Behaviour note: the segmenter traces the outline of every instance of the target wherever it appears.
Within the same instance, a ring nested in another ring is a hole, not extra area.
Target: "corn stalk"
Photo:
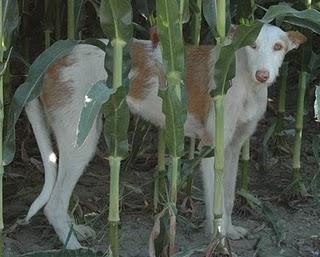
[[[163,111],[166,116],[166,125],[164,132],[166,145],[170,155],[169,176],[170,186],[168,210],[169,210],[170,221],[169,238],[169,254],[172,255],[175,250],[176,218],[177,184],[178,184],[180,159],[183,154],[184,144],[183,126],[185,118],[185,113],[181,86],[182,76],[184,68],[184,49],[181,25],[181,20],[179,20],[179,9],[176,1],[166,0],[156,0],[157,18],[161,46],[168,86],[164,93],[159,94],[163,97]],[[180,23],[180,27],[176,25]]]
[[[4,166],[5,164],[3,159],[4,147],[3,140],[4,118],[4,103],[4,83],[3,76],[7,67],[11,51],[10,50],[6,62],[4,59],[4,53],[10,48],[11,42],[11,34],[18,24],[19,9],[18,4],[16,0],[7,0],[5,1],[0,1],[0,255],[2,256],[4,248],[3,235],[4,222],[3,219],[3,182]]]
[[[224,100],[225,84],[220,85],[220,90],[218,89],[213,97],[214,102],[215,116],[215,153],[214,172],[214,177],[214,182],[213,180],[214,188],[213,218],[213,238],[219,238],[222,236],[223,199],[223,180],[224,158]],[[217,39],[216,37],[218,54],[219,57],[219,49],[222,45],[224,41],[226,33],[226,0],[216,0],[217,10],[216,14],[217,34]]]
[[[123,76],[127,76],[128,70],[123,69],[124,48],[128,54],[126,46],[131,42],[133,30],[132,29],[132,11],[130,1],[126,0],[120,2],[116,0],[106,0],[101,2],[100,15],[100,21],[104,32],[111,40],[113,64],[112,73],[108,75],[112,78],[112,83],[113,93],[109,100],[103,105],[102,110],[106,120],[104,130],[104,134],[108,147],[110,153],[108,157],[110,168],[110,183],[109,206],[109,213],[108,217],[109,225],[109,238],[113,257],[119,257],[119,235],[118,228],[120,219],[119,214],[119,194],[120,172],[121,161],[127,156],[128,147],[127,136],[127,132],[129,124],[129,110],[125,100],[126,91],[123,82]]]
[[[293,151],[293,160],[292,165],[293,171],[292,175],[293,183],[292,185],[294,194],[298,194],[303,197],[307,195],[307,192],[302,180],[300,169],[301,169],[300,157],[301,153],[301,147],[303,127],[304,105],[304,100],[305,96],[306,88],[308,81],[309,74],[305,71],[301,71],[299,75],[298,93],[297,108],[296,114],[295,133],[295,141]]]
[[[4,249],[3,240],[3,231],[4,227],[3,218],[3,176],[4,172],[3,159],[3,129],[4,113],[4,109],[3,88],[3,80],[2,71],[1,69],[0,81],[0,145],[0,198],[0,255],[2,255]],[[3,5],[2,7],[3,2],[1,0],[0,2],[0,63],[2,67],[0,68],[2,69],[4,51],[5,51],[3,41]]]

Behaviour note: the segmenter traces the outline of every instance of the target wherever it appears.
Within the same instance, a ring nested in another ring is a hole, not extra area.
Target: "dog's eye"
[[[257,44],[255,43],[254,43],[249,46],[253,49],[256,49],[257,48]]]
[[[276,43],[273,48],[274,51],[279,51],[283,49],[283,45],[279,43]]]

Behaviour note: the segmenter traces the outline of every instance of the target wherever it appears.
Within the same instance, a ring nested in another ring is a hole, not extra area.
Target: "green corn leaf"
[[[19,20],[19,12],[18,1],[16,0],[0,0],[2,1],[3,15],[2,17],[3,21],[2,20],[3,27],[2,29],[3,33],[3,37],[5,50],[9,48],[10,46],[11,37],[12,33],[17,26],[18,26]]]
[[[116,92],[111,95],[109,100],[104,104],[102,109],[105,118],[104,129],[104,136],[109,150],[108,152],[109,156],[115,156],[120,157],[124,159],[128,153],[128,138],[127,132],[129,125],[130,115],[128,107],[126,102],[127,88],[123,86],[118,88]]]
[[[211,30],[215,35],[216,33],[216,15],[217,9],[216,4],[216,0],[203,0],[203,14],[205,19]],[[228,0],[226,0],[226,29],[228,32],[228,27],[229,29],[231,23],[230,6],[230,1]]]
[[[13,159],[15,151],[15,125],[23,109],[26,104],[34,99],[39,96],[42,88],[42,78],[49,66],[53,64],[56,60],[65,56],[69,54],[73,49],[77,45],[78,41],[65,40],[61,41],[58,41],[55,43],[41,54],[37,58],[30,67],[26,81],[21,85],[19,86],[14,95],[8,112],[6,128],[4,140],[4,165],[8,165]]]
[[[184,128],[183,126],[185,118],[183,107],[172,87],[168,87],[170,88],[165,91],[165,94],[163,100],[163,111],[166,115],[166,121],[165,138],[166,144],[168,148],[169,153],[174,156],[182,156],[184,151]]]
[[[185,118],[184,101],[181,91],[180,84],[181,86],[181,78],[184,68],[184,49],[183,40],[179,25],[179,15],[177,1],[163,0],[158,0],[157,3],[158,26],[164,64],[167,76],[168,83],[168,87],[164,92],[160,92],[163,99],[163,111],[166,116],[165,140],[170,154],[174,156],[182,156],[183,154],[184,141],[183,126]]]
[[[126,0],[103,0],[101,3],[99,14],[101,26],[103,31],[108,38],[117,39],[127,43],[132,39],[133,32],[132,21],[132,9],[130,1]]]
[[[186,23],[188,23],[190,19],[189,4],[189,0],[176,0],[178,1],[179,9],[180,22],[183,24]]]
[[[291,24],[306,28],[311,30],[316,33],[320,34],[320,13],[318,10],[310,8],[305,10],[299,11],[293,8],[288,5],[282,4],[278,5],[275,5],[270,7],[267,12],[262,19],[261,22],[268,23],[270,23],[273,19],[278,18],[283,18],[283,21],[287,22]]]
[[[217,86],[216,91],[212,94],[217,95],[223,94],[226,89],[227,82],[234,77],[235,73],[235,52],[240,48],[250,44],[254,42],[258,35],[261,29],[263,24],[260,22],[255,22],[249,25],[239,25],[236,30],[233,41],[230,45],[222,46],[219,52],[220,52],[215,65],[214,75],[214,79]]]
[[[107,102],[109,98],[113,91],[112,89],[107,86],[105,81],[99,81],[91,87],[85,97],[84,101],[84,105],[82,109],[78,125],[76,143],[77,147],[80,147],[85,141],[87,137],[89,132],[93,125],[101,109],[103,103]]]
[[[184,48],[182,34],[181,36],[179,25],[178,6],[176,1],[168,0],[157,0],[157,16],[158,14],[157,24],[159,29],[159,33],[165,69],[167,73],[174,72],[178,72],[182,73],[184,68]]]
[[[274,213],[273,208],[271,204],[267,202],[263,202],[251,194],[247,192],[243,191],[239,191],[238,194],[242,197],[247,200],[251,207],[264,216],[270,223],[271,224],[276,236],[276,240],[278,244],[279,244],[285,240],[285,235],[284,231],[283,222],[280,217]]]

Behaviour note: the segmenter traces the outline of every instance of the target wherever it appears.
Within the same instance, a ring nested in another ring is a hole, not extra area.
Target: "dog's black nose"
[[[255,77],[257,80],[258,81],[262,83],[266,82],[268,80],[269,76],[269,71],[265,70],[259,70],[257,71],[256,72]]]

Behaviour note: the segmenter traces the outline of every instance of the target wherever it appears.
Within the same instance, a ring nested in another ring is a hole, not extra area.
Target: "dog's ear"
[[[288,51],[298,48],[299,46],[307,41],[307,38],[301,33],[297,31],[289,31],[288,33],[287,31],[287,36],[289,40],[288,40],[289,42],[288,47]]]

